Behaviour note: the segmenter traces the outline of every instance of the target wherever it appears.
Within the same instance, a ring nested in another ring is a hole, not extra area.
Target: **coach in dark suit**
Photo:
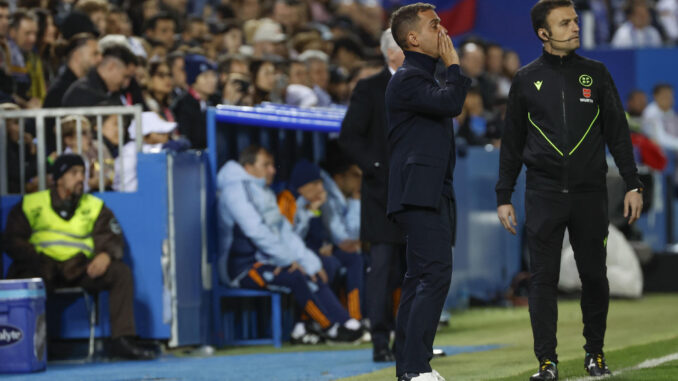
[[[391,154],[387,211],[403,230],[407,241],[407,271],[403,284],[396,329],[396,372],[400,380],[439,380],[444,379],[430,368],[429,362],[432,356],[432,345],[441,312],[451,282],[452,264],[452,248],[455,228],[452,177],[455,160],[454,137],[452,118],[460,113],[471,80],[460,74],[459,59],[446,29],[442,27],[432,5],[417,3],[400,8],[392,16],[391,22],[393,37],[406,54],[404,64],[393,76],[386,90],[386,111],[388,123],[388,140]],[[433,75],[439,58],[446,67],[446,79],[444,83],[437,82]]]
[[[404,237],[397,225],[386,217],[386,203],[388,191],[388,161],[387,132],[385,110],[385,94],[388,83],[392,75],[402,64],[404,57],[402,50],[396,43],[389,28],[381,34],[381,49],[387,65],[381,72],[358,82],[352,95],[350,104],[343,122],[339,142],[344,152],[361,167],[363,174],[361,194],[361,240],[370,244],[370,266],[366,279],[367,315],[370,320],[373,346],[373,361],[378,362],[388,362],[396,360],[389,346],[390,333],[395,327],[393,293],[399,289],[404,275]]]

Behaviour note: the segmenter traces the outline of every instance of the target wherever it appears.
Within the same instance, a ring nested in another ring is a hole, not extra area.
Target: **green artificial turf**
[[[504,345],[500,349],[483,352],[469,353],[433,360],[432,366],[449,380],[527,380],[536,370],[538,365],[532,350],[532,337],[527,308],[477,308],[453,314],[449,327],[442,329],[436,337],[436,345],[474,345],[493,344]],[[608,363],[613,371],[632,367],[646,360],[678,352],[678,295],[659,294],[647,296],[638,300],[612,300],[610,307],[605,351]],[[585,376],[583,365],[584,358],[581,313],[578,301],[568,300],[559,302],[558,347],[560,376],[562,380]],[[655,368],[629,371],[610,379],[629,380],[678,380],[678,365],[674,361]],[[354,381],[395,381],[394,367],[373,373],[344,379]]]

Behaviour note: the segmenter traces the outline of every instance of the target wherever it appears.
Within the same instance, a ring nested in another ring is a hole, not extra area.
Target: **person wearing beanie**
[[[130,339],[136,335],[133,304],[134,300],[134,288],[132,275],[129,267],[123,263],[124,241],[121,228],[111,210],[106,207],[101,199],[83,192],[85,176],[85,164],[81,156],[72,154],[63,154],[56,159],[52,169],[53,186],[49,189],[26,195],[10,210],[4,234],[5,252],[13,259],[7,275],[11,279],[41,277],[44,281],[48,291],[63,287],[82,287],[91,292],[109,291],[109,305],[112,339],[111,356],[132,359],[152,359],[156,354],[137,345]]]
[[[321,170],[317,165],[302,158],[294,167],[289,178],[288,187],[279,194],[278,201],[281,212],[294,227],[295,232],[305,241],[307,247],[317,254],[318,253],[331,285],[342,268],[344,275],[340,281],[340,287],[344,289],[347,297],[347,308],[350,316],[357,321],[362,320],[361,303],[361,296],[363,285],[364,262],[357,241],[343,240],[338,245],[334,245],[332,239],[332,224],[336,222],[335,211],[327,207],[326,203],[328,195],[324,185]]]
[[[209,99],[211,95],[215,93],[217,86],[216,66],[204,56],[195,54],[185,56],[185,65],[186,81],[189,87],[187,92],[181,95],[176,101],[172,108],[172,112],[176,117],[179,133],[189,139],[194,149],[203,149],[207,147],[206,128],[206,113],[207,107],[211,106]]]

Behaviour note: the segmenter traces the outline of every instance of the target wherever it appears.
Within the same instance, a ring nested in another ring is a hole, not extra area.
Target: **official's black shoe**
[[[540,362],[539,371],[530,377],[530,381],[558,380],[558,372],[556,363],[555,363],[548,359],[545,359]]]
[[[156,358],[157,356],[155,352],[133,343],[131,339],[127,337],[118,337],[120,338],[113,339],[111,343],[110,354],[113,357],[117,357],[132,360],[151,360]]]
[[[393,352],[387,347],[389,346],[386,346],[382,348],[374,348],[373,353],[373,361],[378,363],[383,362],[395,362],[395,356]]]
[[[599,377],[611,374],[605,359],[604,354],[600,353],[595,354],[587,353],[585,359],[585,368],[589,375],[595,377]]]

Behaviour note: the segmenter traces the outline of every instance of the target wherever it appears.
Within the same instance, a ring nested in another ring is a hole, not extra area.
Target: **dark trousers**
[[[134,291],[132,274],[128,266],[120,261],[112,260],[106,272],[98,278],[90,278],[86,272],[88,262],[82,254],[68,261],[59,262],[45,256],[41,256],[41,261],[39,265],[20,262],[13,262],[8,272],[8,277],[13,279],[36,277],[43,278],[48,291],[64,287],[82,287],[90,292],[109,291],[109,305],[111,332],[113,338],[136,335],[133,309]]]
[[[432,357],[432,346],[442,310],[451,283],[452,267],[452,255],[454,220],[455,213],[453,200],[442,196],[438,210],[419,208],[410,208],[393,216],[405,235],[407,244],[406,255],[407,271],[403,282],[401,299],[396,322],[396,375],[400,376],[406,372],[421,373],[432,372],[429,362]]]
[[[342,267],[342,271],[345,281],[343,284],[346,294],[347,307],[350,317],[359,321],[362,320],[361,297],[363,292],[364,280],[364,260],[361,253],[348,253],[337,248],[333,249],[333,256],[338,260]]]
[[[531,279],[529,293],[529,309],[534,339],[534,351],[539,360],[548,359],[557,361],[556,347],[557,315],[557,287],[559,279],[562,246],[565,228],[569,229],[569,237],[582,284],[581,306],[584,326],[583,334],[586,340],[584,348],[588,353],[601,353],[603,346],[609,302],[609,288],[606,272],[606,243],[608,231],[607,196],[605,192],[571,193],[544,192],[529,190],[526,193],[526,225],[527,239],[530,255],[530,265]]]
[[[401,287],[404,275],[405,244],[376,243],[371,245],[369,254],[370,258],[370,264],[366,279],[366,294],[367,302],[366,307],[371,326],[371,333],[374,350],[380,350],[389,347],[390,332],[395,329],[394,306],[394,300],[393,293]]]
[[[240,281],[240,287],[252,289],[266,289],[274,291],[291,293],[298,307],[325,330],[335,323],[343,323],[349,320],[349,316],[328,285],[319,280],[316,284],[307,276],[297,270],[289,272],[287,268],[282,268],[276,275],[276,266],[256,263]]]

